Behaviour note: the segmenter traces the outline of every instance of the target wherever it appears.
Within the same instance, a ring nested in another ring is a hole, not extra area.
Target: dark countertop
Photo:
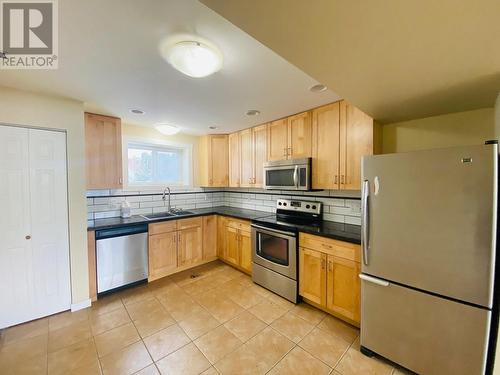
[[[252,220],[256,218],[271,215],[269,212],[260,211],[223,206],[219,207],[194,209],[187,209],[193,214],[175,216],[164,218],[148,220],[138,214],[126,219],[118,217],[104,219],[88,220],[87,223],[88,230],[96,230],[107,229],[137,224],[151,223],[172,220],[177,220],[186,218],[216,214],[224,216],[228,216],[246,220]]]
[[[107,229],[132,225],[172,220],[177,220],[185,218],[209,215],[214,214],[238,218],[238,219],[251,220],[271,215],[273,215],[268,212],[245,209],[223,206],[219,207],[196,209],[188,209],[193,214],[176,216],[152,220],[148,220],[139,215],[135,215],[128,219],[124,219],[119,217],[104,219],[88,220],[88,231],[95,230]],[[298,231],[317,235],[353,243],[360,244],[361,232],[361,227],[357,225],[338,223],[336,222],[324,221],[319,225],[295,225]]]
[[[296,225],[299,232],[302,232],[321,236],[343,241],[357,244],[361,244],[361,226],[357,225],[340,223],[336,222],[326,221],[322,221],[320,225]]]

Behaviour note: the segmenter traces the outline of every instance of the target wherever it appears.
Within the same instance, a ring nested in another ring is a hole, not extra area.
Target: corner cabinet
[[[312,235],[300,233],[299,238],[299,294],[312,304],[352,324],[359,325],[360,319],[360,283],[359,279],[360,267],[360,246],[358,245]]]
[[[361,190],[361,160],[363,156],[370,155],[380,152],[379,129],[378,125],[374,124],[373,119],[346,101],[341,101],[314,109],[312,115],[312,189]]]
[[[201,137],[199,147],[199,185],[205,187],[227,187],[229,183],[228,140],[228,135],[222,134],[224,135],[208,135]]]
[[[86,167],[87,189],[106,189],[113,188],[117,189],[122,188],[123,183],[122,170],[122,153],[121,120],[118,118],[89,113],[85,113],[85,138],[86,160]]]

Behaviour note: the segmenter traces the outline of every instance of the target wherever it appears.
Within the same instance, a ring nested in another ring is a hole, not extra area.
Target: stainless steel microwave
[[[304,158],[302,159],[282,160],[276,161],[272,161],[264,163],[264,189],[290,190],[310,190],[311,178],[311,158]]]

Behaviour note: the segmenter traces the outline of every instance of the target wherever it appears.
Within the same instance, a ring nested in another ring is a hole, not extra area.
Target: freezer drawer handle
[[[363,257],[363,263],[368,266],[369,235],[369,211],[368,207],[369,193],[370,188],[368,179],[363,181],[362,196],[362,236],[361,241],[362,239]]]
[[[370,282],[374,284],[386,287],[390,285],[390,283],[386,281],[370,276],[363,274],[359,274],[359,278],[362,280]]]

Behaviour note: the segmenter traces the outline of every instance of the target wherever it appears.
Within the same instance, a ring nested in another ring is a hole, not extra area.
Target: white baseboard
[[[82,309],[87,308],[91,306],[91,299],[89,299],[73,304],[71,304],[71,311],[74,312]]]

